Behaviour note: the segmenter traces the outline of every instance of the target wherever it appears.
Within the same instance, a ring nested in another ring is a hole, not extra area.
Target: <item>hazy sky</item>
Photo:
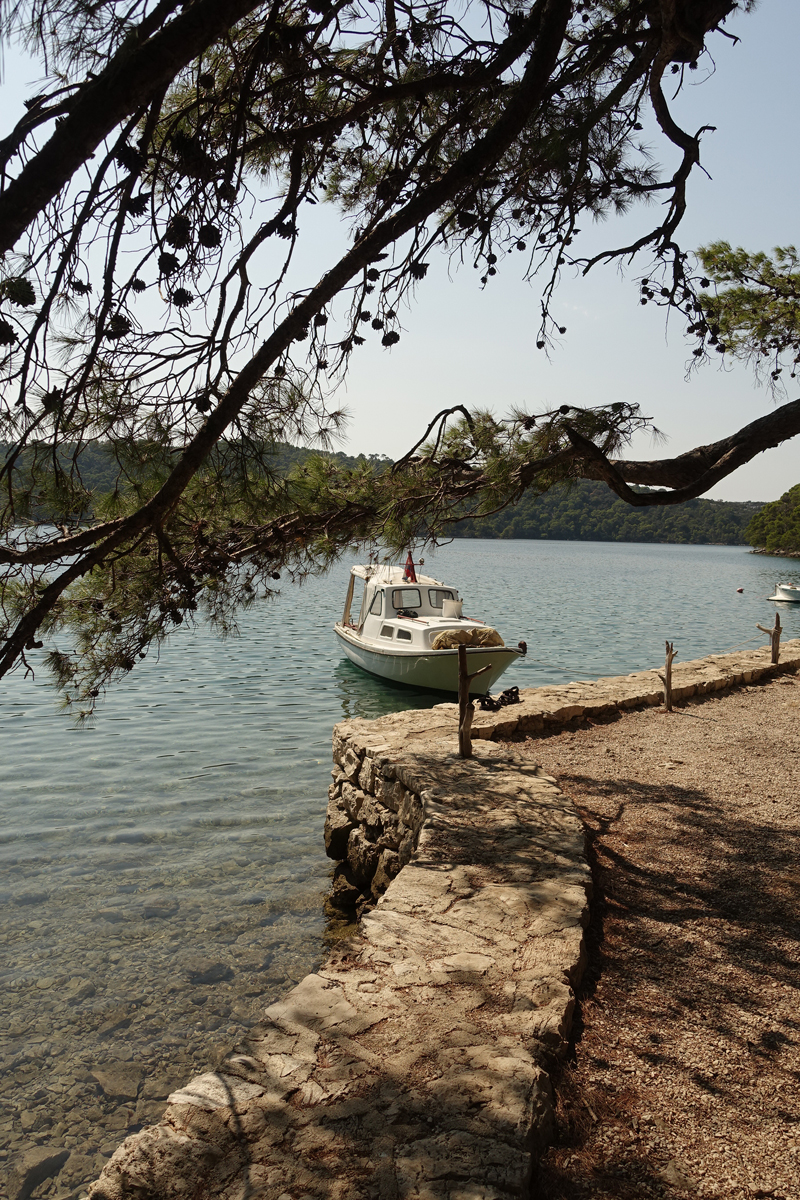
[[[412,309],[403,313],[403,337],[390,352],[371,339],[353,356],[351,373],[337,400],[350,410],[351,420],[343,447],[351,453],[376,452],[397,457],[413,444],[437,409],[457,403],[490,407],[500,415],[511,404],[536,409],[565,403],[594,404],[620,399],[639,402],[669,439],[664,447],[652,447],[646,439],[632,447],[634,457],[672,455],[730,433],[771,409],[774,401],[743,366],[722,370],[713,362],[685,379],[690,350],[682,335],[685,322],[673,319],[668,332],[661,309],[640,306],[637,285],[614,267],[596,268],[586,279],[565,276],[557,299],[557,314],[568,331],[549,358],[535,348],[539,299],[536,285],[520,281],[525,255],[505,261],[489,288],[481,292],[476,272],[465,268],[450,276],[444,259],[433,264]],[[689,189],[689,211],[679,234],[686,250],[720,237],[755,251],[798,240],[797,197],[800,186],[797,159],[796,53],[800,38],[800,7],[795,0],[765,0],[755,14],[730,19],[726,28],[742,39],[735,45],[718,35],[708,41],[717,69],[709,79],[707,55],[673,110],[686,129],[716,125],[703,139],[702,161],[711,178],[695,170]],[[708,493],[714,498],[771,500],[800,480],[799,441],[764,454]],[[335,258],[343,240],[335,214],[319,208],[302,222],[296,279],[310,285]],[[584,221],[585,250],[624,244],[657,218],[657,208],[643,208],[623,219],[591,228]],[[14,121],[37,71],[7,50],[0,106],[3,127]],[[663,138],[653,135],[652,146],[663,155]]]

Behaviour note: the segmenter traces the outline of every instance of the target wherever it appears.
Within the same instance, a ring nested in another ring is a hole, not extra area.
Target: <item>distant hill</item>
[[[58,459],[65,472],[70,475],[76,464],[83,487],[98,496],[111,493],[118,485],[124,491],[125,481],[110,445],[102,443],[89,443],[81,448],[74,464],[72,460],[76,446],[66,443],[59,448]],[[287,474],[296,466],[303,463],[312,451],[286,443],[276,443],[268,453],[269,464],[278,476]],[[44,444],[37,444],[25,449],[16,461],[17,483],[24,485],[27,471],[37,455],[39,472],[52,470],[49,448]],[[28,509],[20,502],[19,514],[37,520],[62,520],[65,514],[59,506],[61,502],[57,499],[30,505]],[[359,461],[363,462],[366,456],[351,457],[340,452],[329,455],[344,466],[355,467]],[[385,456],[371,455],[366,459],[380,465],[389,465],[392,461]],[[0,443],[0,460],[5,458],[9,450],[8,445]],[[91,517],[90,510],[80,513],[72,512],[70,516]]]
[[[796,554],[800,551],[800,484],[793,487],[776,501],[763,505],[750,522],[746,530],[747,539],[752,545],[772,552]]]
[[[759,502],[729,502],[698,499],[674,506],[635,509],[616,497],[604,483],[582,480],[569,487],[558,486],[542,497],[524,496],[517,504],[493,516],[453,524],[452,536],[470,538],[544,539],[741,545],[752,544],[767,545],[766,539],[786,538],[788,528],[800,547],[800,485],[770,506]],[[78,462],[84,485],[100,495],[114,490],[119,471],[109,446],[91,443],[82,449]],[[271,456],[276,473],[285,474],[305,460],[312,451],[285,443],[277,443]],[[343,465],[352,467],[365,459],[336,452],[330,456]],[[785,502],[795,494],[794,525],[786,525]],[[761,514],[765,509],[774,510],[768,532],[762,533]],[[385,456],[371,455],[367,459],[379,466],[388,466],[391,460]],[[60,457],[65,464],[71,458],[70,447],[64,447]],[[0,455],[7,449],[0,445]]]
[[[763,507],[762,502],[733,502],[699,499],[664,507],[633,508],[619,498],[603,483],[583,479],[569,487],[557,486],[541,497],[525,496],[514,506],[490,517],[462,522],[452,528],[455,537],[570,540],[742,545],[747,544],[746,527]]]

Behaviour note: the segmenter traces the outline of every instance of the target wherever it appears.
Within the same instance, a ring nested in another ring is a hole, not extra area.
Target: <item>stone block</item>
[[[377,867],[373,876],[371,884],[371,891],[375,898],[384,893],[386,889],[399,872],[402,864],[398,853],[391,849],[385,849],[381,851]]]
[[[345,724],[334,726],[332,737],[332,756],[335,764],[341,769],[341,763],[343,759],[348,742],[348,737],[342,732]]]
[[[344,773],[351,782],[355,782],[361,769],[362,757],[357,751],[352,744],[348,744],[345,750],[340,764]]]
[[[342,799],[345,810],[353,821],[357,823],[359,819],[359,814],[363,803],[366,797],[365,793],[348,781],[344,781],[342,785]]]
[[[406,792],[402,784],[392,778],[388,779],[376,773],[374,793],[377,799],[388,808],[395,812],[399,809],[402,799]]]
[[[324,837],[326,853],[331,859],[342,860],[347,857],[348,841],[350,834],[356,826],[345,809],[339,798],[329,800],[324,827]]]
[[[417,844],[417,835],[410,829],[401,841],[398,850],[398,856],[401,866],[404,867],[410,862]]]
[[[365,757],[362,764],[359,772],[358,781],[361,788],[364,792],[372,793],[374,791],[376,771],[374,762],[370,757]]]
[[[354,908],[362,893],[361,889],[356,882],[349,864],[341,861],[337,866],[334,873],[331,891],[329,898],[331,903],[337,908],[345,911]]]
[[[399,823],[394,813],[371,796],[366,796],[359,813],[359,823],[370,841],[376,842],[386,833],[397,829]]]
[[[91,1074],[100,1086],[104,1094],[109,1098],[119,1100],[136,1100],[145,1075],[144,1069],[134,1063],[120,1062],[105,1064],[92,1070]]]
[[[12,1159],[8,1179],[10,1200],[26,1200],[41,1183],[57,1175],[70,1156],[70,1150],[55,1147],[39,1146],[27,1150]]]
[[[355,880],[364,890],[368,889],[377,868],[381,852],[380,848],[368,840],[360,828],[356,828],[350,833],[347,848],[347,860]]]
[[[419,832],[425,816],[425,808],[420,797],[409,791],[405,791],[398,810],[398,815],[401,822],[415,833]]]

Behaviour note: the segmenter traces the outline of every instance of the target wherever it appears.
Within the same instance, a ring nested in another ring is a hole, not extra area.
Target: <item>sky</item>
[[[481,290],[476,272],[467,267],[450,274],[445,258],[434,260],[411,309],[402,311],[402,340],[388,352],[372,338],[353,356],[350,372],[335,402],[347,407],[351,419],[339,447],[350,453],[378,453],[397,458],[414,444],[436,411],[455,404],[488,408],[500,416],[513,406],[535,411],[563,404],[592,405],[621,400],[638,402],[668,440],[660,446],[640,437],[628,452],[632,458],[669,457],[729,434],[772,409],[776,401],[745,366],[720,367],[715,361],[686,377],[690,348],[683,336],[684,321],[666,324],[663,310],[640,305],[636,280],[645,264],[624,276],[615,265],[595,268],[587,277],[564,275],[554,311],[568,331],[548,356],[535,349],[540,298],[536,286],[521,279],[525,256],[507,259],[487,289]],[[797,197],[800,186],[797,149],[796,49],[800,41],[800,7],[795,0],[764,0],[753,14],[734,16],[725,27],[741,39],[735,44],[717,34],[708,40],[714,66],[706,55],[672,110],[686,129],[717,126],[703,138],[701,161],[708,174],[695,170],[689,185],[689,209],[680,230],[681,245],[688,250],[720,238],[755,251],[798,241]],[[800,480],[800,439],[763,454],[707,493],[712,499],[773,500]],[[332,209],[320,206],[303,219],[295,277],[310,285],[337,257],[345,238],[340,218]],[[652,206],[591,228],[586,223],[578,252],[626,244],[658,217]],[[0,100],[0,112],[14,118],[37,73],[34,65],[6,48]],[[664,153],[663,138],[652,136],[659,157]],[[798,398],[791,389],[782,400]]]

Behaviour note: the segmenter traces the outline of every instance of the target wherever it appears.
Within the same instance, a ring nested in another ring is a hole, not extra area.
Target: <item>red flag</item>
[[[414,564],[413,561],[411,551],[409,551],[405,565],[404,576],[403,575],[404,582],[416,583],[417,581]]]

